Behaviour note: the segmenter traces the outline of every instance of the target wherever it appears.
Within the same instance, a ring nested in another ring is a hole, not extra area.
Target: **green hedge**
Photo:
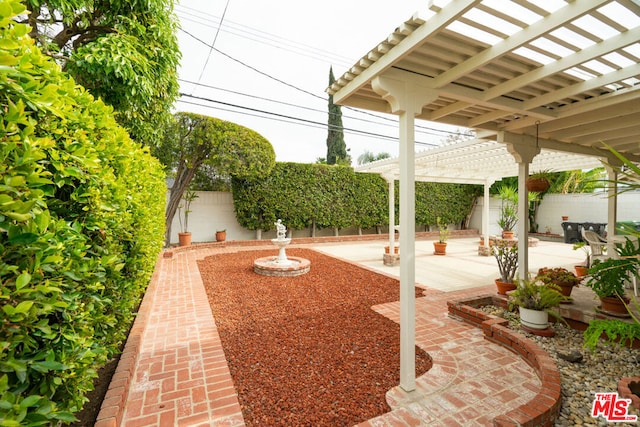
[[[136,308],[147,285],[163,242],[163,221],[165,185],[161,166],[146,150],[135,144],[113,118],[113,112],[63,73],[55,63],[37,49],[27,35],[29,28],[14,21],[14,16],[26,10],[17,0],[0,0],[0,107],[3,112],[0,125],[0,425],[53,425],[72,421],[86,400],[85,393],[92,388],[97,369],[118,352],[134,318]]]
[[[238,222],[244,227],[251,230],[274,230],[274,222],[280,217],[289,228],[301,229],[315,225],[320,228],[345,228],[352,227],[371,228],[377,226],[388,225],[388,183],[378,174],[356,173],[349,167],[314,164],[278,163],[266,179],[252,180],[233,178],[232,183],[234,203]],[[416,182],[416,223],[427,226],[436,224],[437,217],[441,217],[446,224],[460,224],[470,214],[474,199],[481,193],[481,187],[471,185],[444,184]],[[396,210],[400,191],[396,190]]]

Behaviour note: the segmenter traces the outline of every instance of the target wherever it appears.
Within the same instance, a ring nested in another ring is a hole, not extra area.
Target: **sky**
[[[386,0],[330,0],[311,2],[291,0],[180,0],[174,9],[182,25],[178,35],[182,58],[179,74],[182,96],[176,107],[176,111],[190,111],[234,122],[256,131],[270,141],[274,148],[277,161],[311,163],[326,155],[328,96],[324,91],[328,87],[330,66],[338,78],[399,26],[417,12],[422,17],[427,15],[427,0],[405,0],[393,3]],[[398,154],[398,129],[396,116],[342,107],[345,141],[354,165],[363,152]],[[441,144],[450,133],[461,129],[429,122],[417,121],[416,152]]]

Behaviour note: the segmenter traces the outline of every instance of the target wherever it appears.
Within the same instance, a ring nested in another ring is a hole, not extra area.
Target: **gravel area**
[[[371,306],[400,299],[398,281],[308,249],[288,249],[287,255],[311,259],[311,271],[305,275],[284,278],[261,276],[253,272],[253,260],[274,254],[274,250],[252,251],[214,255],[199,262],[199,267],[216,322],[230,370],[237,390],[245,421],[248,426],[350,426],[390,411],[384,394],[399,383],[399,325],[372,310]],[[431,367],[432,361],[428,354],[416,347],[416,374],[421,375]],[[416,295],[421,297],[422,292],[416,289]]]
[[[562,404],[560,417],[554,425],[562,427],[575,426],[603,426],[607,425],[626,426],[638,426],[640,423],[608,423],[603,419],[595,419],[590,416],[594,398],[595,392],[617,392],[617,382],[624,377],[640,376],[640,350],[617,346],[608,346],[600,343],[594,352],[584,349],[582,332],[570,328],[561,323],[555,323],[553,327],[556,333],[554,337],[541,337],[521,331],[518,314],[498,307],[489,306],[482,309],[486,312],[509,320],[509,327],[534,341],[553,358],[561,374],[562,396]],[[572,363],[560,358],[558,354],[568,354],[573,351],[581,352],[583,359],[578,363]],[[628,413],[640,416],[640,412],[633,407]]]

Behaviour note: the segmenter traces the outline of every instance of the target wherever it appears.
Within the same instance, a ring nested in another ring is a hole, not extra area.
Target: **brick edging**
[[[152,295],[158,281],[158,273],[160,260],[158,260],[151,279],[141,303],[136,317],[127,339],[119,361],[104,398],[99,412],[94,427],[116,427],[121,425],[127,400],[130,384],[133,378],[138,357],[140,352],[142,336],[151,313]]]
[[[197,250],[205,248],[236,247],[243,247],[271,245],[271,239],[266,238],[261,240],[229,240],[222,242],[206,242],[194,243],[188,246],[172,246],[164,249],[163,256],[170,259],[175,253],[192,250]],[[292,245],[299,244],[336,243],[367,241],[388,241],[388,234],[379,234],[352,235],[334,236],[306,237],[293,237],[291,243]],[[460,238],[481,237],[477,229],[467,229],[463,230],[451,230],[449,238]],[[432,231],[430,232],[416,232],[414,237],[418,240],[438,239],[439,231]]]
[[[528,402],[512,410],[493,419],[493,426],[521,426],[525,427],[534,426],[552,426],[559,414],[561,401],[561,385],[560,374],[556,365],[552,358],[534,342],[507,327],[508,320],[487,314],[475,307],[491,304],[500,306],[504,306],[506,302],[503,298],[499,298],[492,295],[478,297],[447,302],[449,315],[460,319],[482,329],[486,339],[502,346],[517,354],[533,368],[541,381],[540,392]]]

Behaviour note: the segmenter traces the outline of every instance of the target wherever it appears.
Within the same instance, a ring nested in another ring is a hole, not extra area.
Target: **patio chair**
[[[591,258],[592,260],[600,258],[601,259],[606,259],[607,257],[605,253],[606,249],[607,241],[600,237],[596,232],[591,230],[587,230],[583,228],[582,233],[583,239],[589,246],[591,250]]]

